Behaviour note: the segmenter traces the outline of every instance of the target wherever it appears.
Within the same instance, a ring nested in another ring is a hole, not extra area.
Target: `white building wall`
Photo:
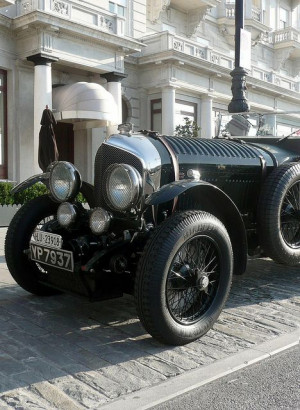
[[[12,19],[16,14],[16,7],[0,9],[0,68],[8,71],[8,179],[22,180],[33,174],[33,125],[34,121],[33,100],[34,66],[25,61],[28,55],[43,52],[59,58],[58,63],[52,64],[52,85],[71,84],[78,81],[96,82],[107,87],[106,81],[99,75],[108,72],[125,72],[129,76],[122,81],[121,91],[128,108],[128,120],[135,124],[135,129],[149,129],[151,125],[150,101],[162,97],[163,90],[170,86],[175,87],[175,99],[197,103],[197,121],[200,126],[209,109],[225,111],[231,98],[231,81],[230,72],[233,68],[234,50],[234,22],[224,17],[227,5],[224,0],[204,16],[200,16],[197,24],[190,30],[193,21],[187,12],[174,8],[171,1],[168,8],[152,13],[154,4],[164,3],[147,0],[127,0],[127,22],[110,13],[108,0],[88,0],[77,3],[78,9],[72,18],[51,13],[42,13],[48,19],[37,26],[31,25],[30,13],[21,17],[25,21],[28,16],[27,25],[21,26],[20,20],[14,19],[15,32],[11,30]],[[300,71],[300,36],[290,44],[282,42],[274,46],[271,34],[267,35],[261,22],[255,25],[249,20],[246,28],[252,32],[252,68],[247,79],[249,101],[253,110],[270,111],[275,109],[290,110],[300,109],[299,77]],[[104,140],[105,128],[89,130],[75,130],[75,163],[86,178],[91,181],[93,170],[92,161],[99,141]],[[279,7],[283,7],[290,11],[290,19],[288,23],[299,29],[300,6],[296,7],[292,14],[291,1],[266,0],[265,27],[270,24],[279,29]],[[135,38],[147,45],[140,53],[134,45]],[[251,2],[247,2],[247,18],[252,16]],[[40,2],[41,8],[50,2]],[[128,28],[124,35],[122,25]],[[42,28],[44,23],[48,25],[46,29]],[[100,19],[104,25],[99,26]]]
[[[132,24],[133,30],[132,34],[134,38],[139,38],[145,35],[146,31],[146,0],[133,0],[132,3]]]

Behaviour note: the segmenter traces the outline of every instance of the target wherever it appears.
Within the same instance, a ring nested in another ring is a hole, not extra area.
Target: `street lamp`
[[[250,106],[247,101],[245,93],[247,89],[246,84],[246,79],[247,71],[243,66],[241,57],[245,56],[241,53],[251,53],[251,46],[245,50],[242,50],[241,34],[249,34],[244,31],[244,0],[236,0],[235,3],[235,68],[230,74],[232,77],[232,99],[228,107],[228,112],[233,113],[247,112],[250,110]]]

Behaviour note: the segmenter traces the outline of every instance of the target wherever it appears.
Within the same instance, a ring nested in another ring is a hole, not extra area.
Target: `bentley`
[[[35,198],[22,206],[11,222],[6,235],[5,252],[8,269],[17,283],[27,291],[40,296],[53,295],[62,292],[76,293],[95,301],[121,297],[125,293],[133,295],[139,319],[146,330],[160,342],[173,345],[184,345],[204,335],[215,323],[229,295],[233,274],[240,275],[246,270],[248,255],[268,256],[278,263],[288,265],[300,265],[300,140],[298,136],[281,137],[259,136],[240,138],[226,135],[211,139],[164,136],[152,131],[133,132],[129,124],[121,124],[118,132],[106,139],[99,147],[94,164],[94,185],[84,182],[74,164],[64,161],[51,163],[46,172],[32,177],[16,186],[13,192],[18,192],[37,182],[43,183],[49,188],[49,194]],[[86,205],[77,200],[80,192],[85,197]]]

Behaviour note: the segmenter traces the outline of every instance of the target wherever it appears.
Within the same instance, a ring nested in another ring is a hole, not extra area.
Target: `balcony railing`
[[[227,3],[226,6],[225,10],[226,16],[226,18],[233,19],[235,18],[235,4]]]
[[[146,37],[145,37],[143,41],[147,46],[143,51],[143,55],[145,56],[173,50],[198,59],[206,61],[231,70],[234,66],[234,60],[229,56],[211,49],[209,46],[202,46],[195,42],[187,40],[186,39],[168,32],[163,32]],[[300,92],[299,82],[292,79],[286,76],[278,75],[277,73],[259,68],[253,66],[249,74],[253,78],[293,91]]]
[[[67,19],[87,25],[99,28],[99,30],[120,35],[124,35],[124,19],[116,16],[109,12],[100,11],[99,8],[91,6],[86,6],[77,0],[45,0],[42,2],[38,0],[16,0],[17,8],[17,15],[21,16],[36,10],[44,11],[49,14],[55,15],[61,18]]]
[[[275,85],[292,91],[296,91],[299,92],[300,90],[299,86],[299,82],[287,77],[281,76],[273,72],[272,72],[255,67],[252,67],[251,74],[251,76],[258,79]]]
[[[269,34],[269,42],[273,44],[277,44],[287,42],[294,41],[300,43],[300,33],[299,31],[292,27],[287,27],[287,28],[280,30],[275,31]]]
[[[234,19],[235,17],[235,4],[233,3],[226,3],[225,10],[225,12],[226,18],[230,19]],[[256,21],[261,22],[262,22],[262,10],[258,8],[254,7],[252,7],[251,10],[251,18]],[[249,17],[245,16],[246,19]]]
[[[184,38],[170,33],[165,31],[161,33],[156,34],[145,37],[143,41],[147,46],[143,51],[143,56],[154,54],[158,52],[163,52],[168,50],[172,50],[183,53],[187,55],[214,63],[229,69],[233,69],[233,59],[224,54],[215,51],[208,47],[202,46],[198,43],[194,41],[187,40]]]

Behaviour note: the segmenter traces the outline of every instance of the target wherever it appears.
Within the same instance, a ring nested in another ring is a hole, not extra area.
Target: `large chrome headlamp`
[[[136,205],[140,197],[142,182],[139,172],[133,167],[127,164],[113,164],[107,169],[105,174],[106,188],[105,199],[110,208],[119,211],[124,211]]]
[[[59,202],[63,202],[74,199],[79,192],[81,185],[81,177],[79,172],[74,165],[68,162],[63,161],[59,161],[52,166],[50,170],[49,185],[50,190],[52,195],[55,200]]]

